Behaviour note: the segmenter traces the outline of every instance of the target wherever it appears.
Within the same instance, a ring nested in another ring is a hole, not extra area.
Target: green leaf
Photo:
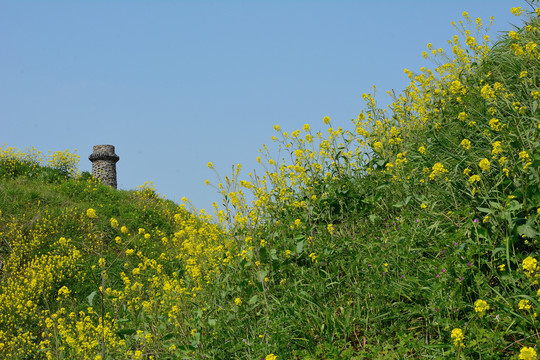
[[[258,299],[258,295],[255,295],[251,297],[248,302],[249,305],[253,305],[253,304],[257,303]]]
[[[90,306],[93,306],[93,300],[94,298],[97,293],[97,291],[92,292],[89,296],[88,294],[87,298],[88,302]]]
[[[303,250],[304,246],[304,241],[302,240],[303,241],[299,241],[296,246],[296,250],[298,254],[301,254]]]
[[[162,340],[168,340],[172,338],[177,334],[173,332],[171,332],[167,334],[162,337]]]
[[[127,335],[131,335],[135,333],[137,331],[134,329],[120,329],[115,332],[119,337],[123,339]]]
[[[257,277],[259,281],[259,282],[263,282],[266,277],[267,273],[268,275],[268,270],[259,270],[257,273]]]
[[[522,204],[515,200],[512,200],[509,205],[508,208],[509,211],[514,211],[523,209],[522,208]]]
[[[529,238],[533,238],[537,236],[537,232],[534,228],[534,218],[532,217],[528,219],[528,220],[525,224],[518,226],[517,229],[519,235],[524,235]]]

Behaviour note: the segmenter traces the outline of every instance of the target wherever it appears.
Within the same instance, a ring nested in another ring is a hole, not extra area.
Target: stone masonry
[[[116,164],[119,160],[119,156],[115,154],[115,149],[113,145],[95,145],[93,148],[93,153],[89,157],[89,159],[92,163],[92,176],[95,178],[100,180],[102,184],[108,185],[116,189],[117,187],[117,181]]]

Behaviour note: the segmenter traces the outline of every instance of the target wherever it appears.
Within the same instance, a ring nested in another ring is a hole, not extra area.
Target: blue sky
[[[91,171],[88,156],[95,144],[113,144],[120,159],[117,165],[119,189],[133,189],[147,181],[153,181],[157,191],[178,203],[184,195],[197,207],[210,210],[212,202],[222,200],[214,189],[204,184],[205,179],[214,180],[214,173],[205,166],[210,160],[222,176],[230,174],[232,165],[240,163],[246,171],[259,167],[255,160],[263,144],[270,145],[275,123],[285,130],[292,131],[309,122],[313,130],[323,129],[322,117],[330,116],[335,125],[346,126],[363,108],[362,94],[377,86],[380,105],[388,104],[387,90],[402,91],[408,83],[403,69],[418,70],[421,66],[434,67],[420,56],[428,43],[441,48],[455,33],[450,21],[460,21],[463,10],[487,22],[490,16],[495,16],[491,36],[521,21],[510,13],[511,6],[525,6],[524,1],[493,0],[445,1],[373,1],[261,1],[10,1],[0,0],[0,144],[24,149],[32,146],[42,151],[75,150],[81,156],[80,169]]]

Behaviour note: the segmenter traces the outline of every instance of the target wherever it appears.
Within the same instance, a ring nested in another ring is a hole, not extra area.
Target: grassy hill
[[[34,150],[22,152],[2,147],[0,155],[0,357],[16,359],[362,359],[445,358],[538,359],[540,291],[538,262],[540,210],[540,118],[537,111],[540,98],[539,10],[511,9],[526,22],[498,39],[492,47],[482,21],[465,14],[446,52],[429,44],[423,56],[435,62],[435,69],[405,70],[411,85],[385,110],[377,108],[373,94],[363,94],[367,107],[346,127],[324,117],[325,132],[314,132],[308,124],[290,133],[275,125],[277,156],[264,146],[259,161],[263,170],[243,178],[240,167],[213,185],[224,197],[212,216],[160,198],[148,183],[134,191],[116,191],[76,171],[77,156],[64,151],[47,158]]]

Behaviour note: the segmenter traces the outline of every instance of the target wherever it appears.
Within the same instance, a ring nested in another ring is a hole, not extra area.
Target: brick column
[[[93,153],[89,157],[89,159],[92,163],[92,176],[101,181],[101,183],[112,187],[116,189],[117,185],[116,162],[119,162],[119,156],[115,154],[115,149],[113,145],[95,145],[93,148]]]

